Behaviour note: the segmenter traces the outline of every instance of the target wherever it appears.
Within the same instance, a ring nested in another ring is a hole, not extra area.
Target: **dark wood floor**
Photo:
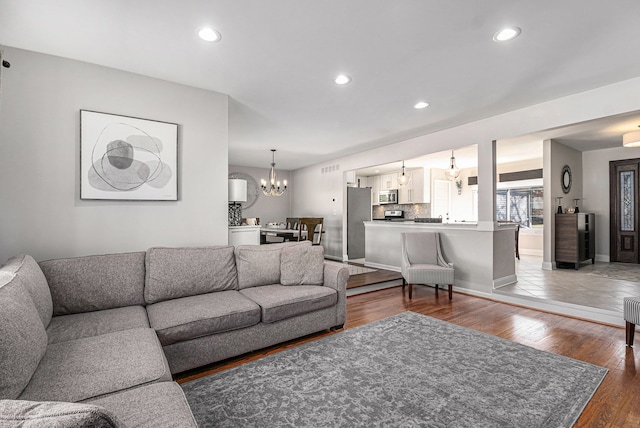
[[[637,356],[634,350],[625,346],[625,333],[624,329],[551,314],[458,293],[454,293],[453,300],[449,302],[446,292],[439,293],[439,298],[435,298],[435,291],[432,287],[415,286],[413,300],[409,301],[407,292],[398,287],[348,297],[346,330],[408,310],[427,315],[543,350],[573,358],[608,368],[609,372],[577,423],[576,427],[640,427],[640,342]],[[232,367],[294,346],[339,332],[326,331],[220,363],[197,371],[181,375],[177,380],[181,383]]]

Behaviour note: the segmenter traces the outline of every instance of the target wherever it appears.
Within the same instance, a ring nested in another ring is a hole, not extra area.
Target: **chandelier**
[[[452,149],[452,155],[450,159],[450,165],[446,172],[447,177],[450,181],[454,181],[459,177],[460,173],[460,169],[456,166],[454,154],[454,152]]]
[[[287,187],[287,180],[282,181],[284,186],[281,190],[281,183],[277,179],[275,168],[275,155],[276,149],[271,149],[272,155],[272,160],[271,167],[269,175],[269,181],[261,178],[261,187],[262,191],[265,196],[281,196],[286,191]]]

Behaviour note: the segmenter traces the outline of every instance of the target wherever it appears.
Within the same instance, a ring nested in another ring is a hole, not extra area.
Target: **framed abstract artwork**
[[[84,110],[80,110],[80,199],[124,200],[176,201],[178,197],[177,167],[178,147],[178,125],[170,123]]]

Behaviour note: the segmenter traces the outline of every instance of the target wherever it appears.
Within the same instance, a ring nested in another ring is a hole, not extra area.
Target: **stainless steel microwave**
[[[397,204],[398,202],[398,191],[397,189],[393,189],[391,190],[383,190],[379,191],[378,196],[378,203],[382,205],[383,204]]]

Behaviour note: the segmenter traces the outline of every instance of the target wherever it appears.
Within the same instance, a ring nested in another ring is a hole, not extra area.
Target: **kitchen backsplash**
[[[384,218],[384,210],[404,210],[404,217],[408,219],[413,219],[417,217],[430,217],[431,210],[430,207],[430,203],[425,203],[421,204],[389,204],[383,205],[373,206],[373,218]]]

